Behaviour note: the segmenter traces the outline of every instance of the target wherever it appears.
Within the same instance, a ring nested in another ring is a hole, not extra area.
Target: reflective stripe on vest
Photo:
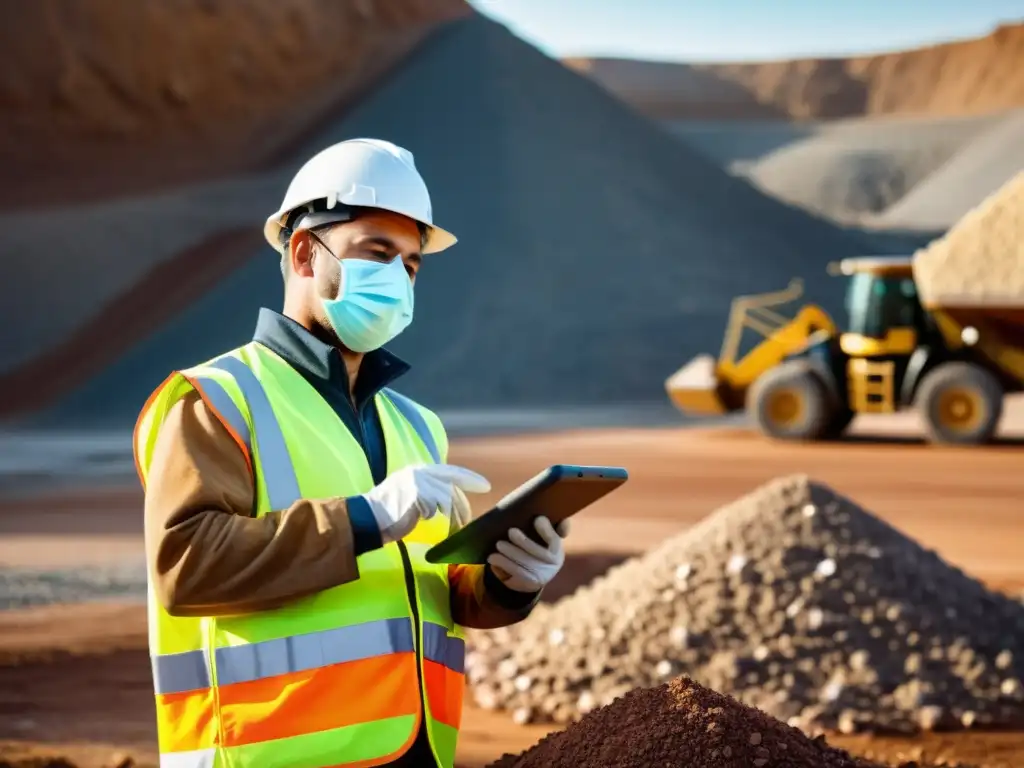
[[[380,655],[415,651],[411,625],[404,618],[353,625],[319,632],[244,645],[215,649],[218,684],[225,685],[309,670],[319,667],[366,659]],[[153,658],[153,673],[156,692],[160,694],[184,693],[209,688],[211,680],[204,650],[175,654],[158,655]],[[425,659],[442,665],[459,674],[464,672],[465,645],[463,639],[448,637],[446,627],[431,623],[423,623],[423,654]]]
[[[318,594],[286,609],[219,619],[169,618],[151,595],[151,648],[162,766],[174,768],[240,768],[374,764],[402,753],[415,736],[421,711],[425,715],[432,745],[442,766],[452,766],[462,705],[465,647],[461,629],[451,623],[446,568],[427,565],[422,553],[447,534],[447,523],[439,516],[421,523],[407,539],[419,606],[424,710],[416,666],[416,627],[411,621],[404,571],[396,544],[359,556],[360,580]],[[256,514],[288,507],[310,483],[312,498],[351,495],[369,489],[348,487],[347,482],[372,483],[364,454],[327,404],[319,399],[293,409],[290,404],[313,390],[286,377],[298,375],[269,351],[250,345],[184,375],[243,444],[263,485]],[[411,462],[445,460],[437,440],[417,403],[386,389],[376,398],[388,449],[389,473]],[[188,390],[171,378],[165,401],[156,393],[152,415],[143,414],[135,449],[153,445],[152,432],[175,399]],[[339,442],[350,452],[340,489],[323,492],[323,478],[334,476],[326,457]],[[316,445],[321,436],[302,431],[314,424],[324,432],[325,450],[306,450],[307,437]],[[298,416],[295,422],[280,422],[271,402]],[[288,445],[297,446],[305,464],[296,464]]]

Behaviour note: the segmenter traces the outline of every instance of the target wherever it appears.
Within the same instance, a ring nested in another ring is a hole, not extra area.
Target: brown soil
[[[792,768],[868,768],[867,764],[825,744],[823,739],[815,739],[735,700],[681,677],[658,687],[631,691],[561,732],[554,733],[520,756],[506,756],[491,768],[573,768],[583,765],[602,766],[606,768],[646,768],[650,766],[702,766],[706,768],[733,768],[771,765]]]
[[[601,432],[455,442],[452,460],[475,467],[490,478],[496,490],[478,505],[494,500],[551,461],[623,464],[631,469],[631,483],[577,518],[568,544],[574,563],[586,563],[591,555],[607,559],[647,549],[772,477],[802,470],[858,500],[887,521],[995,588],[1024,591],[1024,563],[1018,554],[1022,528],[1019,501],[1024,495],[1024,476],[1019,471],[1023,450],[1014,444],[978,450],[929,448],[912,440],[823,446],[773,445],[747,433],[667,430]],[[0,756],[30,753],[68,756],[86,768],[110,766],[118,753],[129,752],[143,764],[155,760],[150,672],[145,647],[145,611],[139,606],[96,605],[34,609],[0,614]],[[0,563],[66,564],[102,558],[108,543],[117,554],[141,553],[141,521],[138,491],[130,489],[0,503]],[[830,743],[883,761],[948,759],[995,768],[1019,768],[1024,762],[1024,733],[966,732],[900,738],[828,736]],[[523,751],[551,730],[551,726],[516,726],[507,715],[469,707],[465,714],[458,759],[465,767],[486,765],[503,754]],[[595,569],[568,566],[554,587],[564,593],[579,579],[592,578]]]
[[[651,766],[700,766],[704,768],[761,768],[770,764],[782,768],[871,768],[869,764],[827,745],[823,739],[815,739],[731,698],[705,688],[685,678],[678,678],[657,688],[632,691],[560,732],[554,733],[520,756],[508,755],[492,764],[491,768],[575,768],[579,766],[601,766],[605,768],[647,768]]]
[[[0,206],[25,206],[144,191],[160,186],[236,172],[276,161],[299,134],[349,106],[369,86],[405,56],[436,25],[471,12],[463,0],[361,0],[325,4],[319,0],[253,0],[243,3],[220,0],[186,0],[172,4],[157,0],[112,3],[105,0],[0,0],[0,11],[10,22],[0,33],[6,64],[0,79],[0,161],[9,177],[20,181],[0,189]]]
[[[865,115],[911,114],[944,115],[973,114],[1024,106],[1024,80],[1018,75],[1024,66],[1024,24],[1003,25],[985,37],[874,56],[832,59],[808,59],[742,64],[680,65],[600,59],[572,59],[566,63],[588,73],[642,111],[661,118],[755,118],[786,116],[799,119],[851,117]]]

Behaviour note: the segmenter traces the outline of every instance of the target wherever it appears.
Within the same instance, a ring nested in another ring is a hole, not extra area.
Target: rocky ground
[[[569,544],[570,560],[549,597],[564,596],[626,557],[654,549],[718,509],[775,477],[802,471],[849,497],[902,534],[939,553],[943,560],[982,580],[987,588],[1020,594],[1024,589],[1024,565],[1019,556],[1024,479],[1018,471],[1023,449],[1012,435],[1001,445],[979,450],[930,448],[908,436],[879,444],[862,435],[841,446],[778,446],[741,431],[618,430],[456,442],[451,459],[475,467],[490,477],[496,490],[479,503],[491,502],[545,465],[555,461],[622,464],[631,469],[631,483],[579,517]],[[87,768],[109,767],[118,754],[130,754],[141,764],[154,764],[153,727],[143,608],[121,600],[69,607],[56,605],[0,612],[0,756],[31,753],[68,756]],[[42,569],[131,560],[141,547],[138,491],[126,488],[57,497],[11,500],[0,506],[0,563]],[[968,730],[897,736],[828,733],[829,743],[878,762],[959,762],[991,768],[1018,768],[1024,761],[1024,733],[983,728],[975,721]],[[468,703],[458,757],[464,767],[485,765],[505,754],[519,753],[559,726],[552,724],[517,725],[507,712],[487,711]]]

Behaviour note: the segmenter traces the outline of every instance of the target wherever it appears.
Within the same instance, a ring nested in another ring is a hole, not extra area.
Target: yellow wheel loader
[[[689,414],[723,414],[745,409],[764,434],[777,439],[819,440],[839,437],[857,413],[889,413],[912,407],[919,409],[931,441],[975,445],[993,439],[1002,411],[1004,394],[1024,390],[1024,303],[1018,306],[964,305],[925,306],[919,299],[912,257],[860,257],[831,264],[829,272],[848,278],[846,329],[841,331],[821,307],[806,304],[790,317],[778,310],[799,300],[803,290],[799,279],[782,292],[735,298],[720,357],[699,356],[667,379],[664,386],[676,407]],[[741,355],[741,344],[750,331],[760,337],[760,342]]]

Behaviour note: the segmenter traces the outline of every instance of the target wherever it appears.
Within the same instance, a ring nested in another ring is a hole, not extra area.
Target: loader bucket
[[[725,414],[730,410],[723,401],[716,371],[716,359],[706,354],[695,357],[666,380],[665,388],[674,405],[684,413],[698,415],[714,415]]]

